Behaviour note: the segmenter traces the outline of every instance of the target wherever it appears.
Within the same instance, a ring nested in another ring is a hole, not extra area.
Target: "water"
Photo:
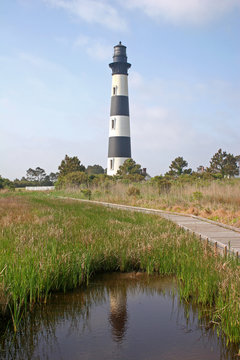
[[[239,350],[235,347],[227,348],[217,336],[215,331],[209,327],[206,319],[198,321],[198,309],[188,304],[179,302],[175,280],[171,278],[164,278],[139,274],[119,274],[115,273],[100,275],[94,278],[87,288],[81,289],[65,294],[53,294],[47,305],[36,306],[23,321],[21,328],[15,338],[11,329],[1,336],[0,353],[0,359],[22,359],[81,360],[102,359],[106,360],[125,359],[132,360],[136,359],[153,360],[157,359],[170,360],[182,359],[187,360],[195,360],[236,359],[235,355]]]

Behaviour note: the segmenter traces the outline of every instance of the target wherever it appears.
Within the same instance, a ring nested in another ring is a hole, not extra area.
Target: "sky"
[[[220,148],[235,155],[240,154],[240,41],[240,0],[27,0],[0,0],[0,175],[13,180],[26,175],[26,169],[40,166],[48,173],[56,171],[65,155],[78,156],[84,166],[98,164],[106,168],[107,161],[111,84],[111,71],[108,65],[112,60],[113,48],[120,41],[127,46],[128,61],[132,64],[129,74],[129,94],[132,158],[146,168],[151,177],[167,172],[172,160],[181,155],[188,162],[188,166],[195,170],[199,165],[208,166],[212,156]]]

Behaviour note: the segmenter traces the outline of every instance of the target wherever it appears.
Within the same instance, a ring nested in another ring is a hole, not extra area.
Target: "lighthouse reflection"
[[[127,327],[128,314],[127,313],[127,291],[126,287],[115,287],[111,289],[110,290],[109,294],[110,300],[110,309],[109,320],[111,328],[113,340],[119,343],[122,342],[126,333]]]
[[[87,286],[65,294],[57,293],[53,294],[47,305],[37,305],[23,317],[20,331],[14,334],[10,327],[1,334],[1,320],[0,324],[0,359],[5,360],[13,359],[18,360],[46,359],[57,360],[94,360],[99,359],[110,360],[129,359],[133,360],[156,359],[197,359],[226,360],[235,359],[239,349],[237,344],[233,344],[227,347],[223,338],[218,338],[214,328],[209,328],[209,316],[199,319],[198,306],[180,301],[177,291],[175,279],[138,273],[110,273],[97,275]]]

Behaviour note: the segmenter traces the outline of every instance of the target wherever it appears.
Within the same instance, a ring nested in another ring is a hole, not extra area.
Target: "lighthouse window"
[[[117,87],[113,87],[113,95],[116,95],[117,93]]]
[[[112,119],[112,127],[111,125],[112,129],[115,129],[116,123],[116,119],[114,119],[116,118]]]
[[[110,169],[113,170],[114,168],[114,159],[111,159],[110,162]]]

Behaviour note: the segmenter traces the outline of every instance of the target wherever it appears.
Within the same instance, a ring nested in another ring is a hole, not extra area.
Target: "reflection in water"
[[[0,359],[30,359],[70,359],[112,359],[151,359],[178,360],[176,359],[195,360],[236,359],[235,355],[238,351],[237,346],[226,347],[223,340],[218,339],[214,329],[209,329],[207,317],[198,320],[200,309],[192,305],[180,302],[177,294],[175,281],[171,278],[161,278],[157,276],[153,276],[130,274],[106,274],[95,277],[88,287],[64,294],[54,294],[47,305],[36,306],[33,311],[26,316],[18,333],[14,336],[12,331],[9,327],[5,334],[1,333],[0,352]]]
[[[126,333],[127,317],[127,292],[125,286],[124,288],[118,287],[120,286],[116,286],[110,290],[110,313],[109,320],[112,327],[112,331],[113,339],[117,342],[121,342],[124,337],[125,331]]]

